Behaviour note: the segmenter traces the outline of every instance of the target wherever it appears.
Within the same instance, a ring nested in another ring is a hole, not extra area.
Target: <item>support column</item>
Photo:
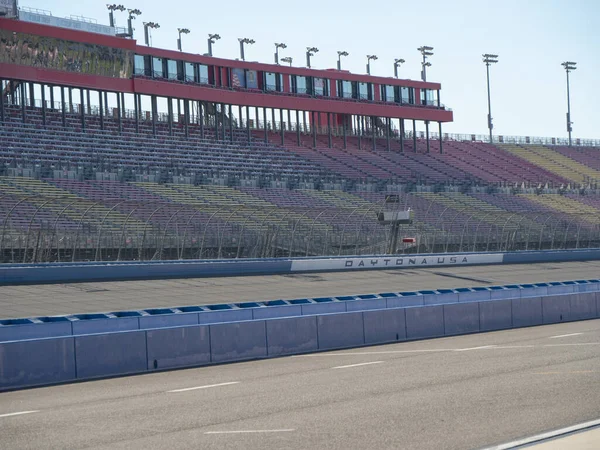
[[[254,128],[258,130],[259,128],[260,130],[259,121],[259,108],[257,107],[255,107],[255,122]]]
[[[222,135],[222,140],[225,141],[226,137],[226,118],[225,120],[226,115],[225,108],[225,104],[221,103],[221,115]]]
[[[108,92],[106,91],[104,91],[104,102],[106,115],[108,116],[110,115],[108,97]]]
[[[122,121],[122,117],[124,109],[124,102],[122,102],[121,94],[116,92],[117,108],[118,132],[121,134],[123,130]]]
[[[300,146],[301,139],[300,132],[301,134],[300,125],[300,114],[299,110],[296,110],[296,129],[297,141],[297,145]]]
[[[61,106],[62,124],[63,128],[66,128],[66,111],[65,94],[64,87],[62,86],[60,87],[61,97]]]
[[[88,115],[90,115],[92,114],[91,107],[91,99],[90,90],[88,89],[86,89],[86,93],[87,105]]]
[[[266,108],[263,107],[263,119],[264,135],[264,139],[265,143],[268,143],[268,136],[267,117],[267,113]]]
[[[26,119],[26,102],[25,85],[22,81],[20,84],[20,95],[22,118],[23,123],[25,123]]]
[[[277,129],[276,124],[276,120],[275,109],[273,108],[271,108],[272,116],[272,125],[273,131],[276,131]]]
[[[250,107],[248,106],[246,106],[246,124],[247,136],[248,142],[251,142],[251,136],[250,119],[249,121],[250,113]]]
[[[426,131],[426,138],[427,152],[429,155],[430,151],[430,147],[429,130],[429,121],[425,121]]]
[[[328,112],[327,114],[327,118],[328,136],[328,144],[329,148],[332,148],[332,139],[331,120],[331,113]]]
[[[288,125],[288,130],[290,130],[292,129],[291,124],[291,112],[288,108],[287,112],[288,120],[287,125],[288,123],[287,127]]]
[[[404,119],[399,119],[400,126],[399,124],[400,130],[400,152],[404,153],[404,136],[405,132]]]
[[[304,132],[307,133],[308,131],[308,129],[306,125],[307,123],[307,118],[306,111],[303,111],[303,120]]]
[[[443,145],[442,128],[442,122],[439,122],[439,138],[440,150],[440,154],[443,154]]]
[[[52,85],[49,86],[50,98],[50,109],[53,110],[54,110],[55,107],[54,102],[54,86]]]
[[[243,127],[243,109],[242,105],[239,105],[238,107],[239,113],[239,117],[238,124],[237,128],[240,129]]]
[[[35,108],[35,103],[34,86],[33,82],[29,82],[28,84],[29,90],[29,105],[31,108]]]
[[[417,145],[416,126],[416,120],[413,119],[413,150],[415,154],[417,151]]]
[[[41,99],[42,119],[42,124],[45,128],[46,124],[46,102],[45,89],[45,85],[41,83]]]
[[[80,89],[80,102],[81,106],[80,109],[81,121],[82,131],[85,131],[85,108],[83,107],[84,103],[84,93],[83,89]],[[89,94],[89,89],[88,91],[88,96]]]
[[[135,124],[135,129],[136,133],[139,133],[139,117],[141,109],[140,107],[141,101],[141,94],[135,94],[134,92],[134,104]]]
[[[189,131],[190,113],[189,102],[188,98],[183,100],[184,118],[184,132],[186,139],[189,137]]]
[[[70,86],[68,89],[69,111],[69,113],[73,113],[73,102],[72,93],[72,89]]]
[[[386,124],[386,147],[387,151],[390,151],[391,150],[390,141],[390,137],[391,119],[387,117],[385,122]]]
[[[4,95],[4,80],[0,78],[0,123],[3,123],[5,120],[5,116]]]
[[[220,137],[219,134],[218,118],[217,103],[213,103],[214,110],[215,130],[215,140],[219,140]]]
[[[104,103],[105,98],[103,98],[103,93],[102,91],[98,91],[99,103],[99,111],[100,129],[104,131],[104,113],[103,115],[104,109],[104,105],[107,103]]]
[[[344,115],[343,118],[342,123],[343,121],[343,148],[346,149],[347,149],[347,120],[348,116]]]
[[[358,116],[356,117],[357,121],[357,126],[358,142],[358,146],[359,150],[362,150],[362,121],[360,116]]]
[[[373,139],[372,144],[372,149],[375,153],[376,147],[376,136],[377,138],[376,129],[376,118],[373,116],[371,116],[371,121],[372,139]]]
[[[317,146],[317,127],[315,124],[315,112],[313,111],[311,111],[311,115],[312,123],[311,122],[312,127],[313,137],[313,147],[316,148]]]
[[[171,97],[167,97],[167,114],[169,135],[173,137],[173,100]]]
[[[230,139],[233,143],[234,140],[233,129],[232,107],[231,103],[228,107],[229,121],[229,125]]]
[[[157,108],[157,99],[155,95],[151,95],[151,110],[152,128],[153,136],[156,136],[156,132]]]
[[[283,111],[284,110],[280,109],[280,124],[281,132],[280,130],[281,136],[281,145],[284,146],[285,142],[285,128],[283,125]]]
[[[204,107],[202,102],[198,101],[197,102],[199,119],[200,131],[201,138],[204,139],[205,135],[204,130],[204,120],[205,122],[204,113]]]

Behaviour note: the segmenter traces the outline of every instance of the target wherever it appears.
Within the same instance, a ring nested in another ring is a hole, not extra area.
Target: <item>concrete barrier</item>
[[[429,306],[406,308],[406,321],[407,339],[420,339],[444,336],[444,328],[443,305]]]
[[[215,363],[234,361],[241,361],[251,359],[263,358],[267,356],[266,328],[265,321],[254,321],[214,324],[210,325],[211,347],[211,360]]]
[[[302,315],[326,314],[339,313],[346,312],[346,307],[345,303],[341,302],[322,302],[320,303],[314,303],[301,305],[302,311]]]
[[[405,308],[368,311],[363,312],[364,330],[364,344],[380,344],[406,340],[406,323]]]
[[[284,306],[274,306],[264,307],[252,309],[253,317],[254,320],[268,319],[273,318],[293,317],[302,315],[302,305],[286,305]]]
[[[597,317],[596,304],[596,299],[597,293],[593,292],[588,292],[586,293],[581,293],[570,296],[570,320],[580,320],[589,319]]]
[[[364,345],[365,341],[364,336],[363,313],[359,312],[348,313],[325,315],[317,316],[318,338],[319,349],[322,350],[354,347]]]
[[[412,307],[415,306],[424,306],[424,300],[422,295],[416,295],[414,296],[408,296],[398,297],[386,298],[386,307],[389,308]]]
[[[38,319],[25,319],[14,319],[0,320],[0,342],[11,341],[15,341],[29,339],[40,339],[49,337],[68,336],[73,335],[72,322],[67,317],[63,320],[50,322],[50,321],[43,322]]]
[[[215,311],[207,311],[198,314],[199,324],[208,324],[228,322],[249,321],[253,320],[253,314],[251,309],[227,309],[229,310]]]
[[[506,299],[479,303],[480,323],[480,331],[484,332],[504,329],[508,329],[512,327],[512,300]]]
[[[317,316],[305,316],[303,317],[286,318],[275,320],[266,320],[267,352],[268,356],[280,356],[301,353],[314,352],[318,350]]]
[[[211,359],[209,326],[189,326],[184,327],[150,330],[146,331],[147,345],[147,370],[153,370],[168,369],[180,367],[185,367],[196,366],[210,363]]]
[[[168,312],[169,308],[164,310],[159,309],[154,310],[147,310],[151,314],[139,317],[139,325],[140,329],[146,329],[161,328],[181,326],[194,325],[199,324],[199,313],[178,313]]]
[[[80,336],[75,337],[75,351],[77,374],[77,378],[83,379],[139,373],[147,370],[146,331],[132,331],[107,334]]]
[[[4,390],[65,382],[74,380],[76,376],[74,342],[73,336],[65,338],[59,338],[0,343],[0,391]]]
[[[443,305],[444,329],[444,335],[452,335],[473,333],[479,331],[480,327],[480,318],[479,307],[480,303],[476,302],[468,303],[449,304]]]
[[[125,317],[119,318],[112,316],[108,316],[101,314],[82,314],[74,316],[77,320],[72,321],[72,335],[79,335],[105,333],[124,331],[129,331],[138,330],[140,327],[138,317]]]
[[[374,299],[361,299],[353,301],[346,301],[346,312],[363,311],[382,309],[386,309],[386,299],[382,298],[378,298]]]
[[[530,297],[526,298],[512,299],[512,319],[513,327],[521,327],[539,325],[543,323],[542,308],[542,297]]]
[[[580,295],[578,294],[565,294],[567,295],[547,296],[542,298],[542,316],[544,324],[557,323],[571,320],[570,319],[570,302],[571,298]]]

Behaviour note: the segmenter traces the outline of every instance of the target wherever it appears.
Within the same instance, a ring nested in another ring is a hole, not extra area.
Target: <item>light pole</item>
[[[156,29],[160,28],[160,26],[158,23],[150,22],[145,22],[143,23],[144,27],[144,34],[145,42],[146,46],[150,46],[149,32],[149,28]]]
[[[289,63],[290,68],[292,66],[293,58],[291,57],[284,57],[280,59],[282,60],[280,61],[287,63]]]
[[[394,62],[394,74],[395,78],[398,78],[398,68],[401,64],[405,63],[405,60],[400,58],[401,59],[395,59]]]
[[[248,38],[238,38],[238,40],[240,44],[240,57],[242,61],[245,61],[244,44],[249,44],[251,45],[255,43],[255,40]]]
[[[571,121],[570,106],[570,88],[569,73],[577,68],[576,66],[577,62],[567,61],[560,64],[566,69],[567,87],[567,104],[568,108],[567,113],[567,127],[569,143],[569,146],[572,146],[572,126],[573,122]]]
[[[337,70],[341,70],[341,58],[342,56],[346,57],[350,54],[346,51],[338,51],[337,54],[338,52]]]
[[[122,5],[110,4],[106,4],[107,8],[109,11],[109,19],[110,27],[115,27],[114,16],[114,11],[118,11],[122,12],[126,10],[126,8]]]
[[[221,39],[220,35],[218,34],[209,34],[208,41],[208,55],[212,57],[212,55],[213,57],[212,46],[217,40]]]
[[[138,9],[129,9],[128,12],[128,35],[129,37],[133,37],[133,29],[132,22],[136,17],[137,16],[142,14],[142,12]]]
[[[287,47],[288,46],[284,43],[275,43],[275,55],[274,53],[275,64],[279,65],[279,49],[286,49]]]
[[[483,55],[483,61],[486,65],[487,75],[487,84],[488,106],[488,121],[489,137],[490,143],[493,143],[493,138],[492,134],[493,126],[493,122],[491,112],[491,106],[490,83],[490,65],[498,62],[498,55],[488,54]]]
[[[178,28],[178,38],[177,43],[178,49],[181,53],[182,49],[182,42],[181,35],[184,34],[189,34],[190,32],[190,30],[186,28]]]
[[[306,59],[307,67],[310,68],[311,68],[311,56],[312,56],[319,51],[319,49],[315,47],[307,47],[306,55]]]
[[[422,68],[421,75],[422,81],[426,81],[426,67],[430,67],[431,63],[427,62],[427,58],[430,56],[433,56],[433,47],[429,46],[422,46],[417,49],[422,55],[423,59],[421,65],[422,63]]]
[[[379,58],[375,55],[367,55],[367,64],[366,66],[367,70],[367,74],[370,75],[370,61],[372,60],[376,60]]]

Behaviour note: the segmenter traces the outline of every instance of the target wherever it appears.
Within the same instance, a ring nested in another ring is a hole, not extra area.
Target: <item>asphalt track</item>
[[[600,418],[600,320],[595,320],[479,334],[192,369],[4,393],[0,395],[0,449],[191,449],[477,449]]]
[[[521,265],[509,265],[387,270],[284,275],[185,279],[43,285],[0,286],[0,318],[6,318],[143,309],[157,307],[167,307],[280,299],[347,295],[443,288],[449,288],[581,279],[595,279],[600,277],[600,261],[552,263]]]

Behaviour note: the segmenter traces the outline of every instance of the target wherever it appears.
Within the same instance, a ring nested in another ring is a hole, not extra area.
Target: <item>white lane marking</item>
[[[544,347],[556,347],[575,346],[585,346],[596,345],[600,345],[600,342],[593,342],[589,343],[573,343],[553,344],[546,344],[542,346]]]
[[[171,390],[167,391],[167,393],[176,393],[190,391],[218,387],[232,385],[238,384],[241,382],[225,382],[227,383],[222,383],[210,385],[198,386],[194,387],[186,388]]]
[[[458,352],[462,352],[467,351],[485,349],[493,348],[496,346],[494,345],[485,345],[487,346],[482,346],[469,348],[455,349],[454,351]]]
[[[0,415],[0,418],[16,416],[22,415],[36,413],[41,411],[37,410],[33,410],[31,411],[24,411],[11,413],[3,414]]]
[[[364,352],[356,352],[334,353],[321,353],[298,355],[293,355],[292,358],[317,357],[344,356],[357,356],[387,354],[421,353],[430,352],[447,352],[455,350],[453,349],[422,349],[418,350],[400,350]]]
[[[373,362],[368,362],[355,364],[339,366],[334,367],[331,369],[341,369],[357,367],[369,365],[379,364],[385,362],[383,361],[371,361]]]
[[[292,432],[296,429],[273,429],[271,430],[241,430],[219,431],[210,431],[204,432],[205,435],[228,434],[232,434],[255,433],[271,433]]]
[[[554,339],[568,337],[576,336],[584,334],[585,333],[579,332],[578,333],[574,333],[568,334],[558,335],[549,337],[549,339]]]
[[[495,446],[488,447],[482,450],[506,450],[549,439],[562,435],[595,427],[600,425],[600,419],[592,421],[586,422],[571,426],[543,433],[522,439]]]

